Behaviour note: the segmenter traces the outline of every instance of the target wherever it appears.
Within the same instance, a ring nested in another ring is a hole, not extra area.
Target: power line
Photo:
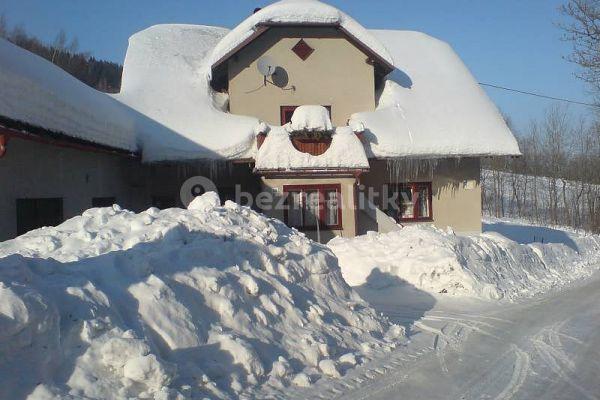
[[[483,86],[509,91],[527,95],[548,99],[558,101],[580,105],[588,106],[589,107],[600,108],[600,105],[591,103],[587,103],[578,101],[561,98],[545,95],[539,93],[531,92],[510,88],[492,84],[479,82],[480,85]]]

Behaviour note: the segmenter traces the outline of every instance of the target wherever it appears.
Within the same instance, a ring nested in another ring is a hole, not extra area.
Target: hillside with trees
[[[0,36],[16,45],[42,57],[56,65],[86,84],[98,90],[109,93],[119,92],[121,83],[122,65],[112,62],[97,59],[86,52],[80,51],[77,38],[68,38],[65,32],[61,30],[52,44],[47,44],[27,33],[23,25],[18,25],[10,29],[4,16],[0,14]]]
[[[565,40],[572,44],[572,53],[564,58],[579,66],[578,78],[585,82],[596,99],[596,104],[591,106],[588,121],[572,121],[566,108],[556,106],[549,109],[543,121],[533,121],[526,132],[516,132],[523,157],[511,159],[486,160],[483,167],[487,169],[482,175],[483,201],[484,212],[491,216],[524,218],[536,223],[571,226],[600,233],[600,123],[598,119],[600,88],[600,3],[596,0],[569,0],[560,10],[567,21],[559,26],[563,31]]]
[[[600,232],[600,130],[596,122],[588,123],[581,121],[574,122],[564,108],[554,107],[549,109],[543,121],[533,121],[526,133],[517,136],[523,157],[508,159],[488,159],[484,164],[485,169],[482,174],[482,192],[484,213],[496,217],[510,217],[526,219],[534,223],[568,226],[596,232]]]

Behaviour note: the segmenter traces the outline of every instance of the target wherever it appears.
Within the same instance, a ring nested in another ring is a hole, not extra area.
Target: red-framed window
[[[413,221],[433,221],[432,196],[432,187],[431,182],[414,182],[412,183],[405,183],[390,185],[393,190],[396,206],[394,210],[388,210],[388,213],[398,221],[408,222]]]
[[[280,108],[281,124],[282,126],[290,122],[295,109],[300,106],[294,105],[296,106],[281,106]],[[331,117],[331,106],[327,105],[328,106],[323,106],[328,110],[329,114],[330,119]]]
[[[331,229],[342,230],[342,209],[341,184],[327,184],[325,185],[284,185],[283,190],[286,201],[284,211],[284,221],[288,226],[308,230],[315,230],[317,226],[321,229]]]

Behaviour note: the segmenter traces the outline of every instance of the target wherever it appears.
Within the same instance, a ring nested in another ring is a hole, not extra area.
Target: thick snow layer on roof
[[[334,130],[330,119],[328,110],[324,107],[319,105],[303,105],[296,108],[293,113],[291,120],[290,129],[293,131],[324,132],[328,132]]]
[[[115,207],[91,209],[54,228],[43,228],[0,244],[0,372],[0,399],[32,397],[38,399],[117,399],[262,398],[271,396],[252,395],[259,385],[265,389],[304,385],[340,369],[346,370],[349,351],[360,362],[383,356],[403,341],[403,329],[380,316],[343,281],[337,261],[330,250],[280,222],[228,201],[221,208],[215,195],[207,194],[187,210],[174,208],[161,211],[153,208],[138,214]]]
[[[421,33],[406,31],[373,31],[373,35],[393,54],[397,69],[388,77],[376,111],[355,114],[349,124],[355,129],[366,128],[365,136],[369,142],[367,153],[368,157],[434,157],[520,154],[517,143],[497,109],[452,49],[445,43]],[[229,40],[226,28],[188,25],[157,25],[132,36],[125,62],[121,94],[115,97],[163,126],[144,130],[152,133],[143,136],[144,159],[148,161],[186,159],[253,158],[256,154],[254,134],[265,127],[257,118],[233,115],[222,111],[227,100],[223,95],[213,92],[208,81],[211,63]],[[302,15],[300,4],[304,4],[308,14],[317,9],[330,10],[320,14],[321,22],[340,16],[339,11],[316,1],[289,0],[269,6],[242,23],[242,27],[259,18],[273,18],[274,22],[292,21]],[[240,26],[232,31],[239,35]]]
[[[260,122],[255,118],[233,115],[222,112],[223,100],[210,87],[207,75],[210,68],[206,62],[208,54],[219,40],[228,32],[225,28],[191,25],[157,25],[137,33],[130,38],[124,68],[121,92],[116,98],[159,123],[166,129],[153,131],[152,135],[144,136],[144,161],[156,161],[174,159],[200,159],[243,158],[253,146],[255,126]]]
[[[253,34],[258,25],[272,23],[307,24],[338,24],[380,57],[392,65],[394,61],[387,49],[366,29],[351,17],[334,7],[315,0],[283,0],[268,6],[253,14],[237,26],[222,39],[215,48],[210,58],[210,65],[216,63],[241,44]]]
[[[397,69],[389,76],[375,112],[358,113],[352,116],[352,123],[362,123],[367,130],[366,137],[370,142],[369,156],[382,157],[398,157],[407,156],[430,157],[447,156],[520,155],[516,140],[497,109],[459,58],[448,44],[420,32],[380,30],[372,32],[391,52]]]
[[[337,128],[333,135],[331,144],[325,153],[316,156],[296,150],[291,142],[288,131],[283,127],[274,127],[268,134],[264,142],[257,153],[255,166],[257,170],[283,170],[306,169],[350,168],[352,169],[369,168],[369,163],[362,143],[348,127]]]
[[[94,90],[51,63],[0,38],[0,116],[9,118],[52,131],[104,145],[131,151],[137,150],[136,137],[136,114],[106,94]]]

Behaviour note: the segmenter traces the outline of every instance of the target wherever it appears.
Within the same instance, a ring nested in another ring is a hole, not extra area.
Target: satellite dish
[[[273,75],[277,67],[275,60],[268,56],[264,56],[257,61],[257,68],[260,74],[264,76],[265,78]]]

